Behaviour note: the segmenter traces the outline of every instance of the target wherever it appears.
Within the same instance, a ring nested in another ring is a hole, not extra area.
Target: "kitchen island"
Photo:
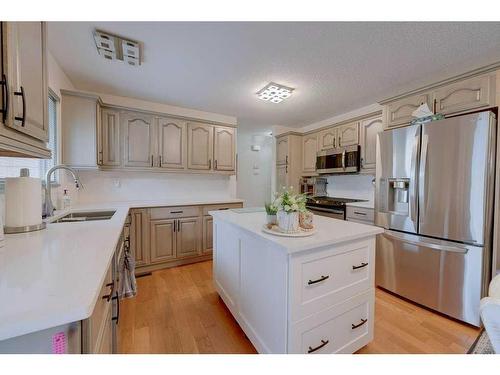
[[[266,213],[235,210],[210,212],[214,219],[214,284],[220,296],[259,353],[352,353],[369,343],[373,338],[375,236],[384,231],[377,227],[317,216],[313,219],[317,232],[310,237],[292,238],[275,236],[262,231]]]

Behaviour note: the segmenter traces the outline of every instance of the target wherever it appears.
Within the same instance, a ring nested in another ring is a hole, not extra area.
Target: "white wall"
[[[328,196],[332,197],[361,199],[373,202],[374,198],[375,188],[372,182],[375,176],[370,175],[363,175],[344,175],[328,176],[327,179],[328,182],[327,189]]]
[[[241,128],[238,132],[238,181],[237,196],[245,200],[245,206],[263,206],[265,202],[270,201],[271,197],[271,177],[273,173],[273,147],[274,138],[269,135],[269,132],[259,132],[245,131]],[[261,147],[260,151],[251,151],[251,145],[257,145]]]

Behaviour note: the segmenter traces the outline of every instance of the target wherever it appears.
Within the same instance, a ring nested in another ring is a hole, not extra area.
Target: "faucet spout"
[[[44,217],[48,217],[53,216],[53,212],[56,211],[52,201],[51,194],[51,179],[52,175],[55,171],[60,169],[68,171],[72,176],[74,180],[77,189],[83,189],[83,184],[82,184],[78,175],[75,170],[65,165],[57,165],[48,170],[46,176],[45,197],[45,201],[43,213],[42,213]]]

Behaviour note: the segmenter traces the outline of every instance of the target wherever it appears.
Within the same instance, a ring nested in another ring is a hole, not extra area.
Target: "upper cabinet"
[[[435,110],[438,113],[449,114],[462,111],[476,109],[493,105],[494,101],[492,98],[492,91],[494,87],[494,81],[492,76],[485,76],[473,77],[463,81],[451,84],[438,89],[434,92]]]
[[[127,112],[121,116],[122,122],[122,126],[124,133],[124,166],[129,167],[155,167],[155,144],[154,125],[154,116],[142,114],[141,113]]]
[[[471,76],[467,78],[456,78],[452,81],[448,80],[449,83],[442,83],[431,88],[426,88],[425,91],[410,95],[386,100],[380,103],[384,105],[384,119],[385,127],[389,128],[408,125],[414,118],[411,113],[422,104],[426,103],[432,112],[447,115],[454,115],[495,106],[495,86],[498,72]]]
[[[285,187],[287,188],[292,187],[295,191],[299,191],[299,179],[303,171],[303,160],[304,156],[302,152],[303,142],[303,136],[294,134],[290,134],[288,135],[283,135],[276,138],[276,184],[275,188],[278,191]]]
[[[338,147],[337,136],[337,127],[333,127],[320,131],[318,137],[318,143],[319,141],[318,148],[320,150],[325,150],[334,148]]]
[[[186,122],[181,120],[160,117],[158,120],[158,137],[159,163],[159,167],[170,169],[186,169],[186,147],[187,143],[186,138]]]
[[[276,149],[276,164],[279,165],[286,165],[288,162],[288,137],[279,137],[281,138],[277,138]]]
[[[386,113],[386,126],[387,128],[399,126],[403,124],[409,124],[412,119],[413,119],[412,112],[416,110],[420,105],[427,103],[430,109],[432,110],[432,96],[430,92],[411,96],[398,100],[387,105],[385,109]]]
[[[235,129],[226,127],[222,127],[216,126],[214,129],[214,170],[231,171],[235,171],[235,147],[236,143],[235,134]]]
[[[1,56],[0,73],[1,91],[0,134],[0,155],[9,156],[22,156],[46,158],[50,158],[50,152],[47,148],[48,134],[48,100],[47,77],[46,48],[46,27],[44,22],[1,22],[0,26]]]
[[[376,165],[376,150],[377,134],[383,130],[383,126],[382,115],[377,116],[361,120],[359,124],[360,128],[361,163],[361,170],[364,172],[374,172]]]
[[[201,170],[212,170],[213,148],[213,126],[199,123],[188,123],[188,147],[189,151],[188,156],[188,166],[190,169]]]
[[[98,140],[100,140],[98,159],[99,157],[99,165],[110,166],[117,166],[121,165],[120,128],[119,111],[108,108],[102,108],[100,117],[101,121]]]
[[[318,146],[318,133],[311,134],[305,135],[302,138],[302,170],[303,174],[312,173],[316,173],[316,161]]]
[[[337,132],[338,146],[343,147],[345,146],[356,145],[359,143],[359,126],[358,122],[354,122],[337,127]]]

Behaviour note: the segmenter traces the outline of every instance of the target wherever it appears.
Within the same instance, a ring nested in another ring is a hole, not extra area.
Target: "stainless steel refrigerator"
[[[496,118],[494,112],[487,111],[386,131],[378,134],[376,178],[375,223],[387,230],[377,238],[376,261],[376,283],[383,288],[452,317],[476,326],[480,326],[479,307],[480,299],[486,292],[491,273],[491,262],[496,135]]]

